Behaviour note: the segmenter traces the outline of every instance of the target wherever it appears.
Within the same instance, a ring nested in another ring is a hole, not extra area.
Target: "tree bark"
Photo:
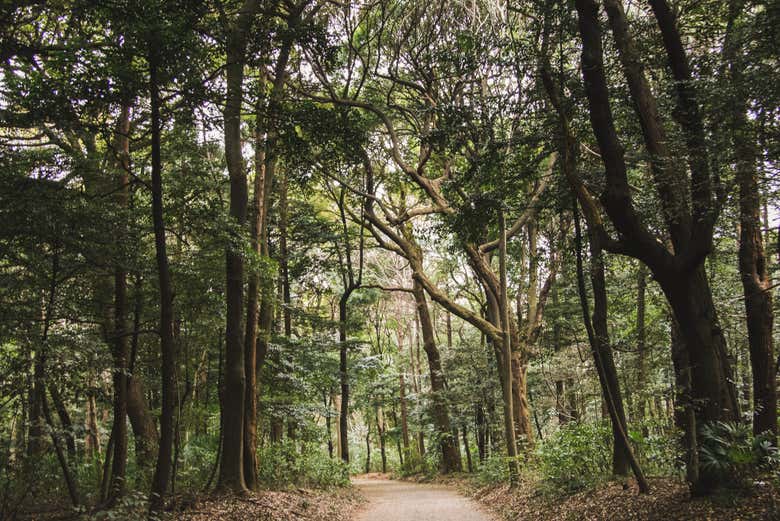
[[[406,385],[403,370],[399,372],[399,398],[401,414],[401,428],[403,447],[404,453],[408,455],[410,447],[410,441],[408,425],[408,414],[406,396]]]
[[[674,418],[675,426],[683,433],[682,442],[686,472],[686,480],[690,483],[696,483],[698,479],[699,466],[698,459],[698,439],[696,428],[695,408],[691,398],[691,367],[686,347],[682,339],[679,326],[673,316],[670,316],[671,330],[671,336],[670,340],[675,379],[675,397]]]
[[[219,489],[242,493],[247,490],[244,474],[245,423],[246,405],[245,332],[242,321],[243,309],[244,263],[239,235],[234,233],[226,250],[226,332],[223,400],[221,404],[224,421],[223,430],[223,447],[218,484]],[[226,99],[223,113],[225,153],[230,183],[230,219],[235,226],[243,229],[247,218],[248,194],[246,176],[242,154],[241,125],[241,113],[243,98],[244,71],[248,35],[254,15],[261,5],[257,0],[245,0],[236,19],[227,30]]]
[[[332,400],[333,407],[336,412],[336,421],[334,425],[335,428],[336,448],[337,457],[342,459],[342,448],[341,425],[340,419],[341,411],[341,396],[340,392],[338,393],[332,393]]]
[[[380,446],[380,450],[382,466],[382,473],[387,473],[387,458],[386,451],[385,428],[385,424],[384,415],[382,407],[377,407],[376,421],[377,425],[377,433],[379,440]]]
[[[150,41],[149,60],[149,84],[151,108],[151,173],[152,215],[160,296],[160,319],[159,326],[161,357],[162,400],[160,418],[160,442],[152,485],[150,504],[150,512],[158,512],[162,510],[172,470],[173,443],[174,439],[175,395],[176,391],[175,382],[175,350],[173,331],[173,293],[166,246],[166,237],[164,215],[162,180],[160,102],[158,77],[159,57],[159,42]]]
[[[324,399],[324,403],[326,411],[325,417],[327,440],[328,454],[330,459],[333,459],[334,453],[334,448],[332,432],[332,413],[331,404],[329,398],[327,394],[325,394]]]
[[[256,113],[255,150],[254,218],[252,224],[252,238],[254,250],[263,258],[270,258],[269,229],[269,219],[271,207],[271,197],[278,160],[277,144],[279,132],[277,127],[286,78],[286,71],[291,51],[293,28],[298,24],[300,13],[297,8],[289,15],[288,26],[291,31],[284,39],[274,69],[274,75],[267,107],[263,107],[265,82],[264,78],[260,83]],[[274,295],[270,284],[263,284],[260,291],[261,301],[258,315],[258,291],[260,280],[258,272],[251,272],[250,281],[245,340],[245,353],[246,392],[244,416],[244,477],[248,488],[255,489],[259,485],[257,475],[257,375],[263,366],[272,334],[274,310]]]
[[[434,327],[423,288],[419,281],[415,279],[413,283],[413,291],[423,340],[422,344],[428,360],[432,400],[432,410],[434,422],[440,441],[441,458],[440,467],[441,472],[445,474],[461,470],[457,439],[453,439],[450,420],[446,402],[444,378],[439,351],[434,336]]]
[[[92,459],[100,455],[101,451],[101,447],[97,419],[97,409],[95,401],[94,389],[88,389],[87,396],[85,426],[85,451],[88,458]]]
[[[477,440],[478,456],[480,463],[483,463],[487,457],[487,440],[488,428],[483,408],[481,404],[476,405],[475,419]]]
[[[744,294],[750,358],[753,380],[753,434],[769,433],[775,445],[777,440],[777,406],[776,371],[773,342],[773,313],[772,284],[768,268],[768,260],[765,254],[761,225],[761,202],[758,183],[756,136],[747,117],[748,108],[744,93],[742,50],[734,33],[740,23],[739,16],[744,7],[742,1],[732,0],[729,4],[729,23],[724,50],[725,57],[728,62],[730,86],[734,93],[731,105],[731,134],[734,148],[735,172],[739,188],[740,233],[739,238],[739,267]]]
[[[582,236],[579,223],[579,217],[575,214],[576,256],[578,289],[583,316],[597,371],[604,401],[611,421],[613,433],[613,475],[626,476],[629,465],[634,472],[641,493],[649,493],[649,487],[642,470],[630,446],[619,384],[609,341],[607,321],[607,300],[602,251],[598,236],[594,233],[590,233],[591,266],[591,279],[594,295],[594,306],[592,320],[589,315],[582,257]]]
[[[128,379],[127,408],[127,414],[132,428],[135,441],[136,460],[139,467],[150,466],[156,456],[159,438],[156,425],[145,397],[140,381],[136,376]]]
[[[627,476],[629,469],[630,448],[624,435],[627,431],[627,427],[621,392],[609,338],[607,319],[607,295],[603,252],[594,234],[589,234],[590,254],[590,276],[593,293],[593,311],[591,321],[592,325],[594,358],[603,390],[603,395],[607,418],[611,419],[613,435],[613,448],[612,469],[614,476]],[[581,298],[584,303],[588,297],[584,294],[584,282],[577,285],[583,293]],[[578,225],[577,238],[578,256],[581,246],[581,236]],[[583,264],[578,258],[578,269]]]
[[[643,422],[645,418],[646,399],[645,398],[647,379],[647,353],[645,320],[646,316],[646,300],[647,270],[644,264],[640,263],[637,273],[637,305],[636,324],[637,346],[637,370],[636,409],[635,416],[637,422]],[[646,432],[646,427],[643,425],[643,432]]]
[[[371,448],[370,444],[371,426],[371,421],[366,422],[367,430],[365,439],[366,445],[365,473],[369,473],[371,466]]]
[[[468,431],[466,424],[462,428],[462,438],[467,461],[467,468],[469,473],[473,473],[473,465],[470,447],[468,439],[467,431]]]
[[[349,463],[348,428],[349,400],[348,357],[347,334],[347,305],[349,297],[349,293],[345,292],[340,299],[339,304],[339,341],[340,345],[339,354],[339,368],[341,395],[339,421],[339,430],[341,453],[341,457],[344,462]]]
[[[512,365],[514,361],[511,346],[508,302],[506,256],[506,229],[503,208],[499,213],[499,275],[500,285],[499,306],[500,320],[502,332],[502,347],[501,351],[504,363],[503,391],[504,397],[504,416],[505,432],[510,478],[510,486],[516,486],[519,478],[519,470],[517,458],[517,444],[515,436],[515,426],[513,416],[513,403],[512,388],[513,374]]]
[[[48,384],[49,393],[51,396],[54,407],[61,422],[69,461],[73,462],[76,457],[76,448],[75,439],[73,435],[74,432],[73,423],[64,401],[56,385],[51,380]]]
[[[118,258],[114,270],[114,320],[112,349],[114,394],[113,413],[114,452],[112,460],[111,482],[109,496],[111,503],[124,494],[126,479],[128,438],[127,427],[127,407],[129,347],[127,331],[127,272],[121,253],[125,247],[124,242],[126,235],[126,223],[121,223],[117,232],[115,252]],[[130,107],[126,102],[121,109],[114,146],[117,163],[117,184],[116,197],[118,207],[122,210],[127,208],[129,200],[129,153]]]
[[[720,329],[703,263],[705,257],[712,247],[712,231],[719,204],[713,200],[713,177],[707,160],[703,124],[696,100],[688,64],[673,14],[664,0],[649,0],[662,33],[677,91],[676,119],[684,132],[691,173],[690,233],[682,234],[678,245],[685,247],[673,253],[649,231],[634,208],[628,183],[623,149],[617,136],[609,102],[598,16],[598,4],[593,0],[576,0],[582,46],[582,68],[592,128],[597,139],[606,174],[606,182],[601,201],[621,239],[604,244],[611,251],[627,254],[646,263],[664,291],[679,325],[691,368],[692,403],[697,404],[696,425],[723,420],[736,420],[738,416],[737,402],[724,337]],[[692,493],[701,494],[710,492],[720,481],[712,469],[701,468],[696,472],[697,480],[692,485]],[[640,107],[639,98],[632,93],[636,107]],[[651,151],[651,142],[645,133],[647,147]],[[656,188],[663,189],[663,183],[656,180]],[[613,10],[607,14],[613,17],[620,12]],[[643,123],[650,119],[639,113]],[[620,45],[620,37],[616,34],[616,42]]]
[[[257,375],[261,366],[258,362],[258,336],[260,276],[257,270],[251,270],[248,275],[246,324],[244,342],[244,370],[246,379],[243,442],[244,440],[243,472],[247,488],[252,490],[258,487],[256,447],[257,429]],[[259,101],[256,111],[255,144],[255,172],[252,197],[250,239],[252,250],[260,257],[263,253],[261,234],[263,223],[265,196],[265,141],[261,113],[261,101]],[[265,83],[261,78],[258,97],[261,99]]]

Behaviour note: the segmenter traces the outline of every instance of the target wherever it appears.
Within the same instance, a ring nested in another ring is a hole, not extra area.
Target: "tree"
[[[241,230],[246,222],[248,201],[247,181],[241,151],[241,116],[247,44],[251,24],[261,3],[254,0],[246,0],[228,27],[226,49],[226,100],[223,114],[224,124],[225,155],[230,179],[230,215],[237,228],[226,250],[226,329],[224,375],[225,388],[222,405],[224,420],[223,435],[223,447],[218,486],[236,492],[244,492],[247,486],[244,475],[244,425],[246,386],[243,315],[244,305],[244,263],[241,251]]]
[[[706,153],[704,131],[686,54],[681,43],[674,16],[665,2],[654,0],[651,4],[662,34],[677,92],[677,117],[685,138],[690,161],[690,210],[683,197],[685,193],[684,176],[662,167],[670,162],[662,147],[664,140],[656,107],[632,50],[632,45],[625,31],[625,18],[616,2],[610,3],[608,12],[638,115],[642,123],[645,143],[654,161],[654,181],[664,208],[664,214],[674,250],[670,250],[649,231],[634,207],[627,179],[624,153],[614,125],[603,62],[603,53],[598,18],[598,4],[593,1],[577,1],[576,6],[583,45],[582,66],[592,125],[606,171],[606,185],[600,197],[606,212],[619,234],[619,239],[605,244],[606,249],[635,257],[647,264],[664,291],[671,306],[685,344],[691,376],[690,402],[694,404],[697,426],[720,420],[736,419],[738,411],[731,369],[703,263],[712,246],[712,235],[719,204],[713,197],[716,189]],[[694,493],[708,493],[717,483],[719,478],[705,468],[696,465],[688,470]],[[697,452],[697,446],[688,446],[689,453]]]

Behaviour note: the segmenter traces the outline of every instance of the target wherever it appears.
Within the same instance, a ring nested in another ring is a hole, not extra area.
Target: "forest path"
[[[355,516],[354,521],[492,521],[495,519],[482,511],[476,503],[464,497],[449,487],[429,484],[421,484],[383,479],[356,478],[351,481],[369,501]]]

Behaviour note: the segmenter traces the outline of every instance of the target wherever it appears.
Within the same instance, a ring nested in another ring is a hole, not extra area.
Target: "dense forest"
[[[617,483],[622,498],[641,513],[666,488],[702,507],[726,495],[731,518],[742,518],[768,496],[775,510],[758,512],[756,519],[780,516],[775,305],[780,223],[780,5],[765,0],[455,0],[114,0],[4,1],[0,9],[0,519],[186,519],[205,496],[234,507],[213,519],[254,519],[234,505],[283,490],[340,503],[353,475],[382,472],[399,478],[454,479],[491,490],[493,508],[527,490],[558,499]]]

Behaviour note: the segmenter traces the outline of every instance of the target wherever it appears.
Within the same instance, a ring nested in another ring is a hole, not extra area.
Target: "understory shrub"
[[[703,426],[700,430],[700,448],[699,453],[702,466],[714,471],[721,476],[723,482],[732,483],[738,487],[748,485],[751,479],[761,473],[777,469],[780,464],[780,455],[776,446],[771,443],[769,436],[765,435],[753,436],[750,423],[720,422],[713,422]]]
[[[259,479],[265,486],[275,488],[292,485],[325,488],[349,485],[349,471],[347,465],[337,458],[330,458],[326,452],[317,444],[283,441],[283,442],[267,444],[258,451],[259,467]]]
[[[670,429],[667,425],[656,422],[647,421],[635,426],[629,425],[629,437],[636,455],[645,474],[651,476],[684,476],[683,459],[680,440],[683,433],[675,429]]]
[[[421,457],[415,448],[410,447],[405,453],[403,465],[399,465],[395,472],[398,476],[403,478],[413,476],[419,476],[421,475],[432,478],[436,474],[438,466],[438,453],[435,454],[429,451],[425,455]]]
[[[178,490],[196,489],[205,485],[214,470],[214,464],[218,448],[218,438],[211,436],[193,436],[188,441],[183,442],[179,450],[179,460],[177,464],[176,481]]]
[[[482,462],[478,464],[474,478],[475,482],[481,486],[495,485],[501,483],[509,482],[509,473],[507,456],[502,454],[492,454]]]
[[[557,488],[567,491],[575,491],[603,480],[611,470],[612,433],[608,422],[588,423],[572,422],[563,426],[556,432],[540,443],[536,451],[540,471],[545,482]]]

